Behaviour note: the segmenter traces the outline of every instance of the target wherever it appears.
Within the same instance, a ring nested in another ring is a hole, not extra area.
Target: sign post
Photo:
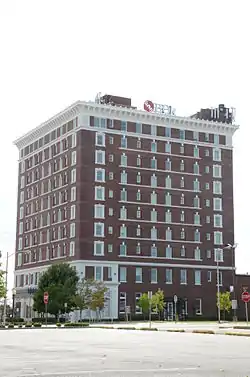
[[[242,301],[245,303],[245,311],[247,326],[248,324],[248,303],[250,300],[250,296],[249,292],[245,291],[244,291],[241,296]]]
[[[149,307],[149,326],[151,329],[151,320],[152,304],[152,291],[148,291]]]
[[[48,307],[49,296],[48,292],[44,292],[43,300],[45,305],[45,318],[46,322],[45,322],[46,324],[46,328],[47,326],[48,310],[47,305]]]
[[[177,321],[177,306],[178,296],[176,295],[174,295],[174,299],[175,309],[175,324]]]

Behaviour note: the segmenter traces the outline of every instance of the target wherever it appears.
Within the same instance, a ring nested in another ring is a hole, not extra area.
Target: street
[[[33,376],[52,377],[151,377],[185,376],[206,377],[226,376],[245,377],[250,376],[249,350],[250,346],[250,338],[219,335],[205,335],[185,333],[176,333],[98,329],[91,328],[83,329],[54,329],[43,329],[5,330],[1,331],[0,372],[0,377],[29,377]]]

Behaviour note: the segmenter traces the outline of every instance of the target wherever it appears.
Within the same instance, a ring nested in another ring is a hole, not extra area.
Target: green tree
[[[5,272],[1,270],[0,271],[0,299],[5,297],[6,293],[5,278],[4,279]],[[1,264],[0,266],[1,268]]]
[[[219,303],[220,305],[220,310],[223,311],[223,316],[225,321],[226,313],[230,312],[232,305],[230,297],[230,292],[228,291],[224,292],[220,292],[218,297],[218,292],[217,295],[217,307]]]
[[[34,302],[33,306],[34,310],[40,313],[45,313],[45,306],[43,300],[44,292],[48,292],[49,296],[49,300],[47,309],[50,314],[54,315],[58,318],[59,313],[65,311],[65,302],[67,305],[66,311],[69,312],[73,310],[75,306],[74,299],[77,289],[77,284],[79,279],[76,270],[67,263],[62,263],[58,264],[54,264],[47,269],[40,277],[38,285],[38,289],[33,296]]]
[[[97,314],[97,318],[98,316],[100,320],[100,314],[104,307],[105,301],[105,294],[107,291],[107,289],[103,282],[99,281],[93,281],[90,305],[90,309],[96,312]]]
[[[149,313],[150,301],[148,297],[148,295],[149,294],[145,293],[144,294],[143,293],[138,301],[138,305],[141,309],[144,317],[145,320],[145,318]]]
[[[154,312],[158,313],[160,319],[161,314],[164,309],[165,305],[164,298],[164,294],[163,290],[159,289],[158,290],[152,297],[152,308],[154,311]]]
[[[94,288],[95,282],[93,279],[87,279],[83,278],[82,280],[78,282],[77,288],[77,292],[74,298],[74,301],[76,308],[80,310],[80,321],[82,318],[82,310],[90,308],[92,299],[92,292]]]

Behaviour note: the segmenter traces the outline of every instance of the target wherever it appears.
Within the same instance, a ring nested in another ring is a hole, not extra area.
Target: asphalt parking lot
[[[40,329],[4,330],[0,332],[1,341],[0,350],[0,377],[7,377],[102,377],[165,377],[172,376],[203,377],[208,376],[245,377],[250,376],[250,338],[198,334],[116,330],[86,328],[88,329]]]

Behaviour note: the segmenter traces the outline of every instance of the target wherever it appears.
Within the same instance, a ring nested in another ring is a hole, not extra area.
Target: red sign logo
[[[49,299],[49,295],[48,292],[44,292],[44,294],[43,298],[44,304],[48,304]]]
[[[246,291],[242,293],[241,298],[243,302],[248,303],[250,300],[250,294]]]
[[[152,101],[148,100],[147,99],[144,103],[144,110],[148,112],[153,112],[154,110],[154,103]]]

